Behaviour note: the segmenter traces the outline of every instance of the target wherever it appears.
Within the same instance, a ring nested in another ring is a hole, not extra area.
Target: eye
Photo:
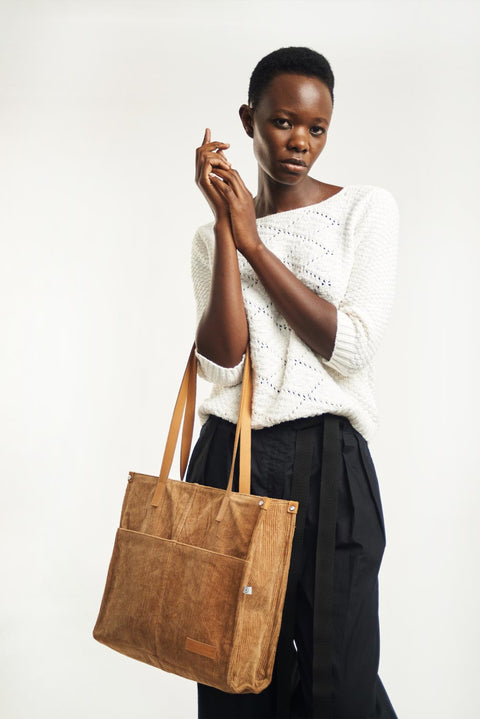
[[[312,135],[319,136],[325,133],[325,129],[321,126],[313,126],[310,131],[311,131]]]
[[[289,120],[284,118],[276,118],[272,120],[273,124],[282,129],[289,129],[290,126],[291,128],[291,124]]]

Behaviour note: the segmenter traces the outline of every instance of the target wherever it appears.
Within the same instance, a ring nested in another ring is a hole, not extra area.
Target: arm
[[[337,316],[337,333],[334,351],[329,361],[323,362],[326,366],[332,368],[344,376],[351,375],[369,365],[378,348],[386,327],[393,303],[396,278],[399,229],[399,207],[389,191],[378,189],[368,197],[362,216],[358,220],[355,230],[356,246],[354,260],[347,287],[338,307]]]
[[[325,365],[345,376],[357,372],[370,363],[382,337],[393,301],[398,235],[398,206],[389,191],[381,190],[370,196],[356,230],[355,258],[346,292],[338,307],[318,296],[293,275],[274,254],[265,247],[258,236],[253,200],[236,170],[218,171],[219,179],[211,178],[229,204],[232,229],[236,245],[252,266],[277,307],[297,335],[315,352],[321,355]]]
[[[334,348],[337,323],[337,311],[335,306],[317,295],[300,281],[261,241],[257,231],[255,209],[252,196],[248,191],[236,170],[218,169],[219,179],[211,174],[211,182],[225,198],[229,206],[232,231],[236,247],[245,257],[257,274],[260,280],[279,311],[298,336],[313,350],[326,359],[330,358]]]
[[[337,311],[334,305],[317,295],[309,288],[304,285],[260,240],[257,233],[258,243],[245,249],[244,255],[255,271],[263,285],[279,311],[296,334],[313,350],[327,359],[332,355],[335,340],[337,321]]]
[[[234,242],[227,203],[211,181],[211,172],[230,167],[223,155],[222,149],[228,147],[227,143],[211,142],[209,129],[207,128],[202,145],[197,149],[196,168],[196,182],[206,197],[215,215],[215,248],[208,300],[199,319],[196,337],[197,350],[204,358],[217,365],[228,368],[234,368],[241,362],[248,339],[248,329],[242,294],[236,247]]]
[[[215,236],[215,249],[209,299],[208,303],[198,325],[196,337],[197,350],[216,364],[226,367],[234,367],[241,361],[248,339],[248,329],[242,293],[236,248],[234,244],[229,219],[217,221],[214,228]]]

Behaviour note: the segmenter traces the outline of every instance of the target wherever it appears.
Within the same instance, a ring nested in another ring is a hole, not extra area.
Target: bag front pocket
[[[226,677],[233,641],[238,601],[242,593],[244,576],[249,565],[245,560],[177,542],[172,542],[169,570],[164,589],[161,617],[157,626],[157,653],[162,662],[162,668],[193,678],[202,683],[222,682],[222,677]]]
[[[118,528],[104,597],[95,632],[98,640],[123,653],[169,671],[207,683],[226,674],[233,638],[237,600],[242,591],[242,580],[248,563],[244,560],[127,529]]]
[[[151,617],[157,617],[161,606],[164,588],[163,578],[169,562],[170,547],[167,542],[159,544],[156,538],[130,530],[118,528],[102,603],[94,634],[96,639],[125,654],[152,664],[157,664],[154,624]]]

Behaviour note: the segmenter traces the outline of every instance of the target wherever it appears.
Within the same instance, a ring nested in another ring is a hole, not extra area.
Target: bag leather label
[[[212,645],[197,641],[188,637],[186,639],[185,648],[186,650],[206,657],[212,659],[216,659],[216,648]]]

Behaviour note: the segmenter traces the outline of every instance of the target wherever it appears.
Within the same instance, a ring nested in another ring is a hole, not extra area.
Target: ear
[[[243,104],[239,109],[239,115],[241,119],[244,128],[247,134],[251,138],[253,138],[253,109],[249,105]]]

